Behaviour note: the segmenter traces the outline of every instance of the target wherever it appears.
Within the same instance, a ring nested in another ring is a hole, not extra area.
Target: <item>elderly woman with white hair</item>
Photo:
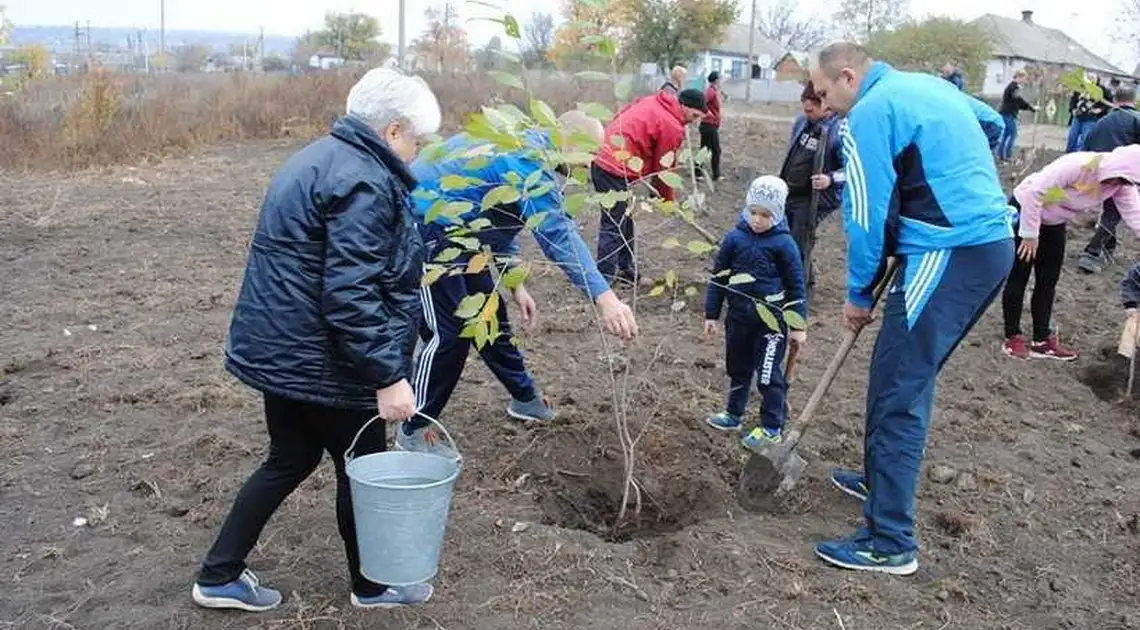
[[[262,394],[270,444],[267,458],[245,483],[203,564],[192,590],[193,600],[203,607],[263,611],[276,607],[283,599],[278,591],[262,586],[244,562],[274,511],[316,468],[327,451],[336,471],[336,515],[351,574],[351,603],[355,606],[388,608],[425,603],[433,593],[430,584],[391,587],[371,582],[360,573],[357,540],[344,454],[355,434],[376,414],[394,422],[407,419],[415,413],[415,399],[409,380],[421,313],[419,290],[425,251],[408,200],[415,183],[407,167],[427,135],[437,133],[441,123],[440,106],[426,82],[393,69],[379,67],[367,73],[349,92],[346,115],[334,122],[330,133],[297,152],[276,173],[264,198],[229,331],[225,366],[233,375]],[[385,450],[384,431],[363,434],[356,450],[361,453]]]

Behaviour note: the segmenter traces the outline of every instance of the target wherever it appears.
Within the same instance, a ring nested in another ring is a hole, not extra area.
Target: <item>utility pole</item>
[[[160,0],[160,47],[161,69],[164,73],[167,69],[165,41],[165,0]]]
[[[77,72],[80,64],[81,44],[81,33],[79,20],[75,22],[74,38],[73,51],[72,72]]]
[[[746,66],[746,89],[745,102],[751,103],[753,76],[753,62],[755,55],[756,16],[757,9],[756,0],[751,0],[751,14],[749,30],[749,49],[748,58]]]
[[[399,8],[398,47],[398,53],[397,60],[400,70],[406,70],[405,64],[406,52],[406,0],[399,0]]]

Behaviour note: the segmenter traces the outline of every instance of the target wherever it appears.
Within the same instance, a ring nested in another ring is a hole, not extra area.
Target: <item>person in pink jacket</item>
[[[1140,196],[1135,183],[1140,182],[1140,145],[1127,145],[1109,152],[1076,152],[1066,154],[1024,179],[1015,189],[1009,202],[1017,212],[1017,258],[1006,282],[1002,298],[1005,332],[1004,353],[1015,358],[1046,358],[1068,361],[1078,358],[1076,352],[1061,345],[1050,327],[1052,307],[1065,253],[1066,224],[1075,215],[1099,208],[1107,198],[1114,201],[1125,224],[1140,237]],[[1020,327],[1024,296],[1031,271],[1036,279],[1031,301],[1034,337],[1027,346]]]

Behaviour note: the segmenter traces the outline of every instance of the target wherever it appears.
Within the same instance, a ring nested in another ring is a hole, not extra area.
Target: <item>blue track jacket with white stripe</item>
[[[563,197],[560,184],[554,172],[547,169],[542,159],[542,152],[553,150],[553,142],[547,133],[532,131],[525,133],[525,147],[516,151],[506,151],[488,141],[477,139],[466,133],[457,134],[446,140],[444,157],[433,161],[422,156],[413,162],[409,170],[419,183],[412,197],[416,218],[424,227],[424,239],[429,242],[439,237],[447,226],[469,225],[480,217],[490,223],[475,233],[481,243],[500,255],[515,255],[518,251],[517,236],[531,219],[533,236],[546,257],[560,267],[573,285],[584,292],[593,300],[610,288],[583,239],[576,223],[563,209]],[[481,209],[482,200],[488,191],[502,185],[510,185],[519,190],[539,191],[512,202]],[[442,215],[426,220],[437,201],[468,203],[471,208],[454,219]],[[468,183],[455,187],[446,185],[446,176],[468,178]]]
[[[913,324],[944,270],[951,249],[985,244],[1013,237],[1011,214],[986,137],[970,104],[952,84],[936,76],[899,71],[882,62],[873,62],[860,87],[857,100],[841,127],[847,183],[844,190],[843,205],[847,236],[848,302],[865,309],[871,306],[874,287],[883,273],[888,255],[922,256],[918,263],[906,265],[905,285],[909,321]]]
[[[985,102],[965,92],[958,92],[966,98],[988,140],[991,150],[995,150],[1000,143],[1005,130],[1004,120],[998,112]]]

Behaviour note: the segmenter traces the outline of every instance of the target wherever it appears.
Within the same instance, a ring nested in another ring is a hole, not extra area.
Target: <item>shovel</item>
[[[737,499],[746,510],[754,512],[770,509],[777,501],[791,491],[807,467],[807,461],[796,452],[801,437],[854,345],[861,331],[848,329],[836,353],[827,367],[823,376],[797,419],[786,428],[783,440],[778,444],[766,445],[753,451],[745,465],[740,477],[737,490]],[[886,287],[892,282],[899,264],[897,257],[888,261],[884,277],[874,291],[871,309],[873,311]]]

